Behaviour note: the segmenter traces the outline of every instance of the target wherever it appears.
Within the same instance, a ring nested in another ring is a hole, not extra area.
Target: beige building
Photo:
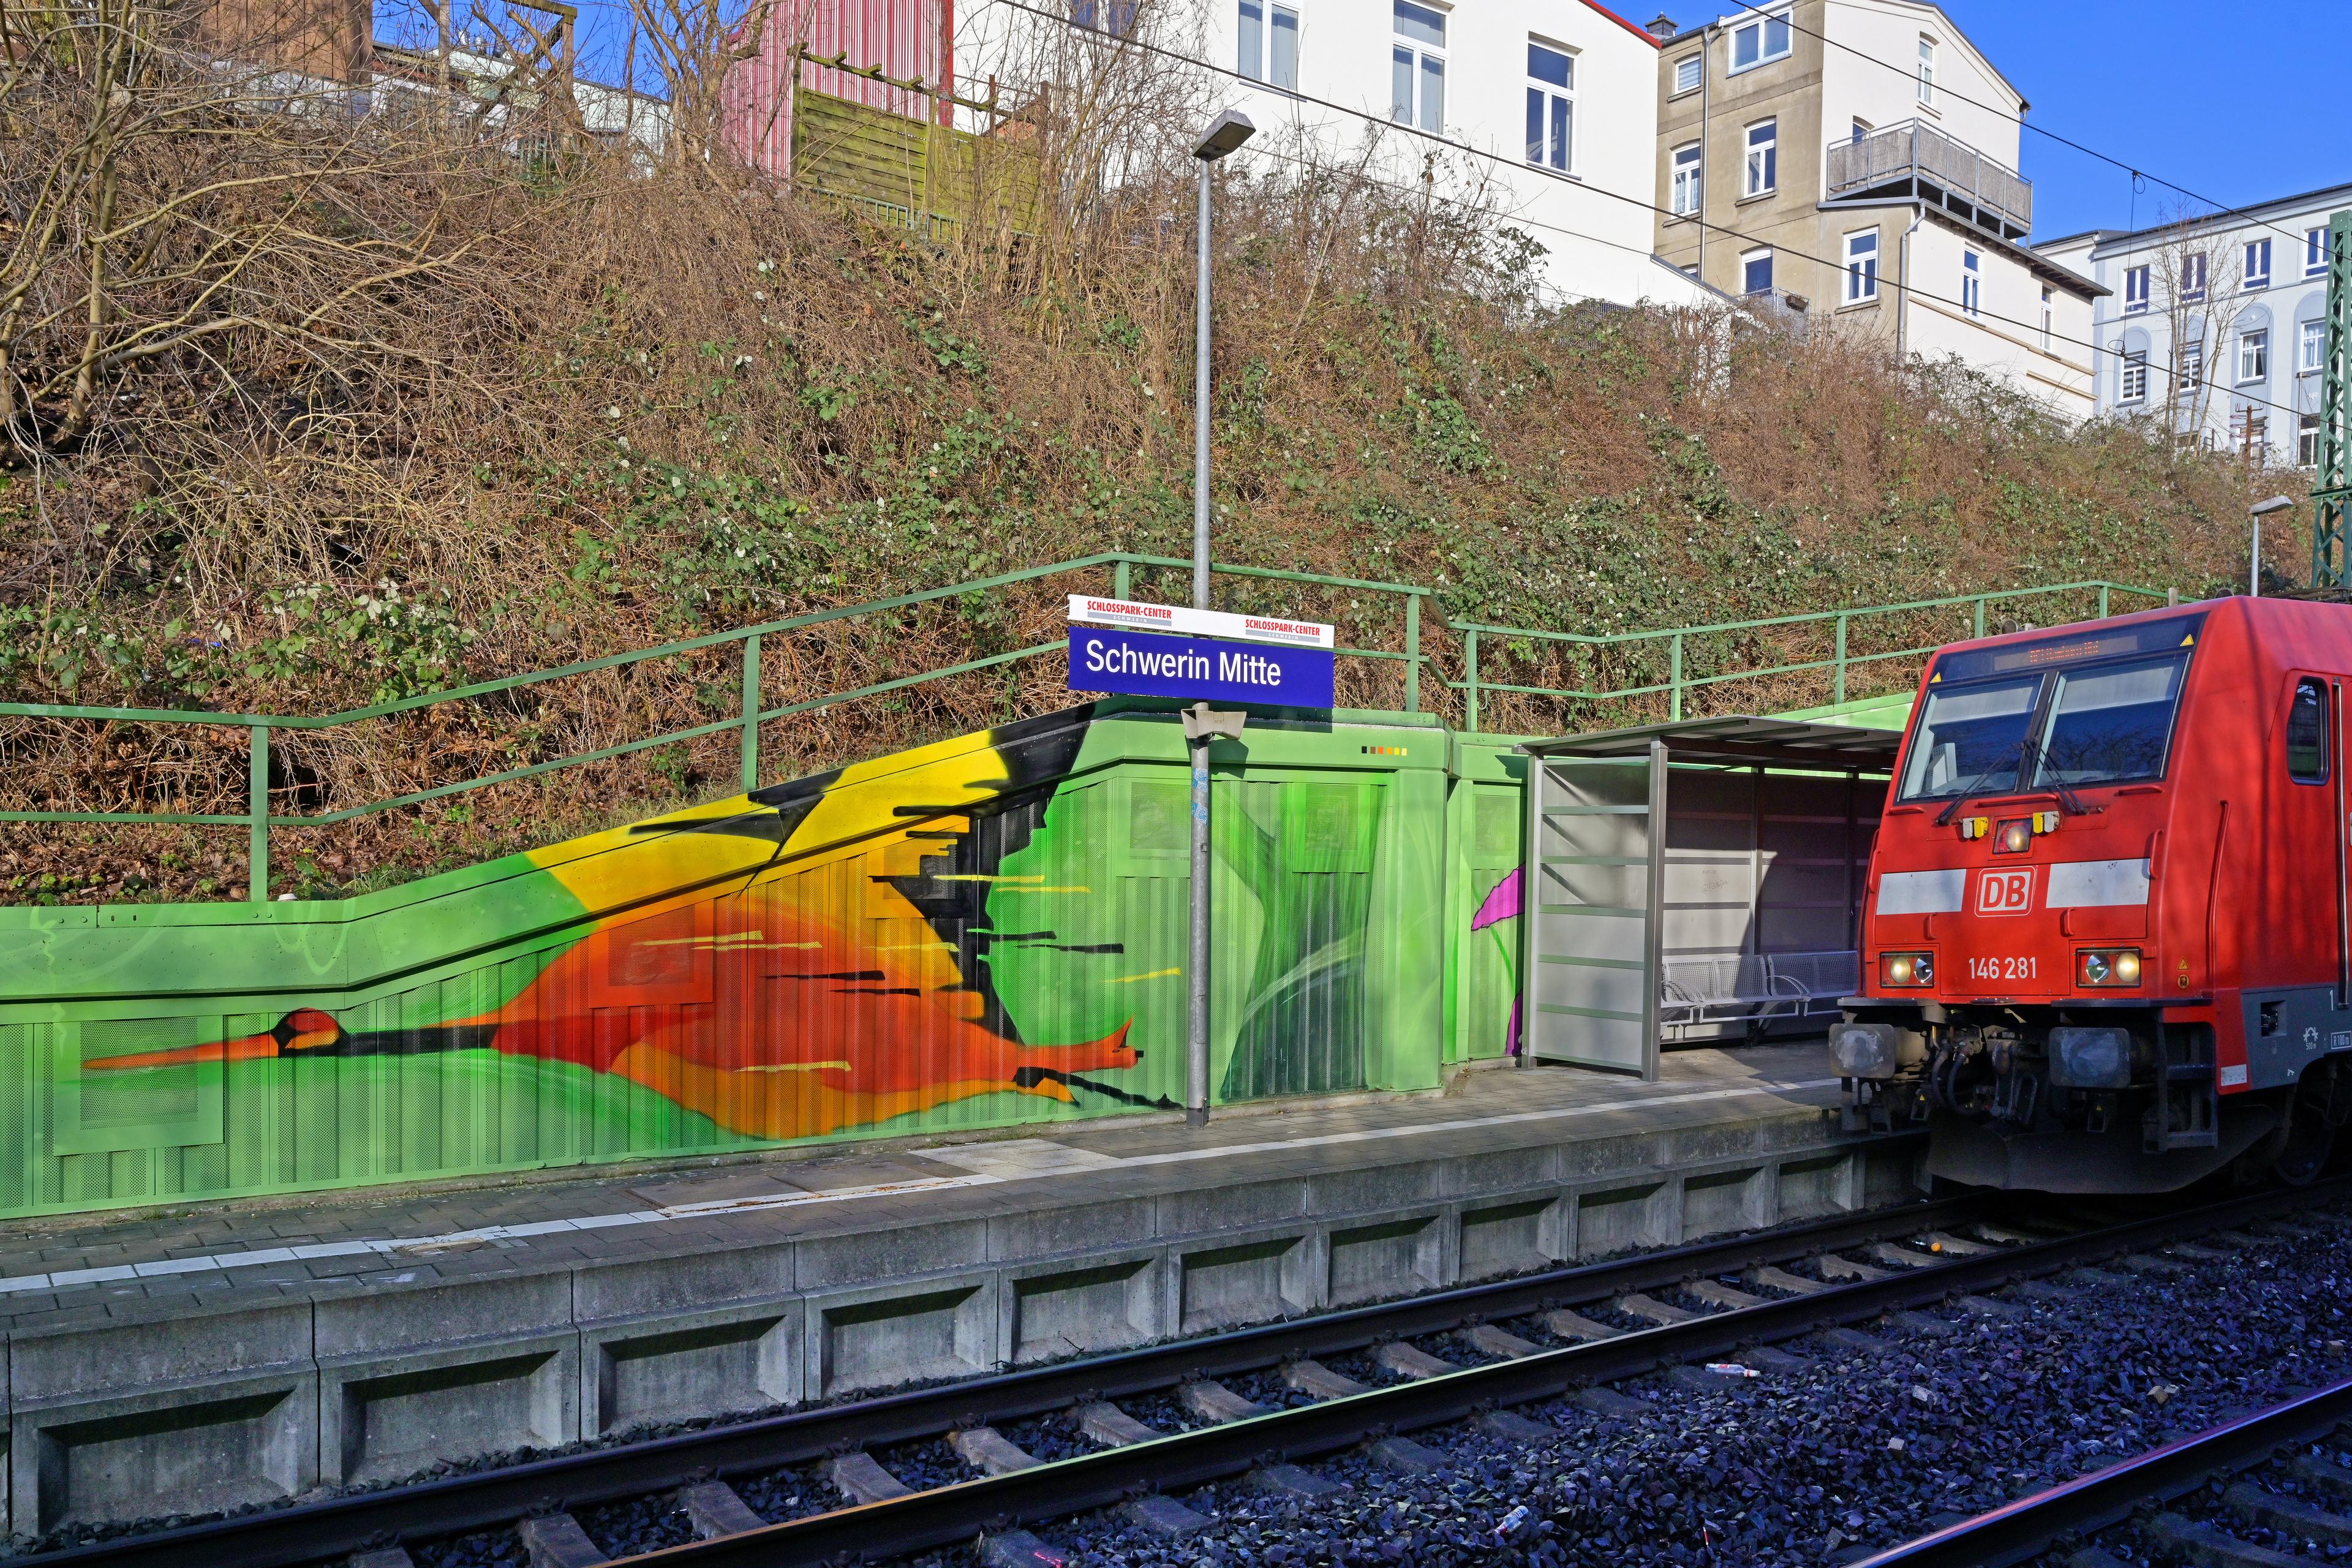
[[[2023,99],[1937,5],[1916,0],[1794,0],[1676,30],[1661,17],[1660,90],[1655,249],[1664,262],[1806,330],[1863,331],[1889,340],[1898,352],[1935,359],[1949,356],[2011,379],[2072,418],[2095,411],[2090,347],[2094,300],[2107,290],[2027,248],[2032,186],[2018,171]]]

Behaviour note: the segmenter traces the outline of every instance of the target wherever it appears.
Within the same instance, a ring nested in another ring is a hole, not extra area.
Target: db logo
[[[2032,868],[2012,869],[1987,869],[1980,874],[1976,912],[1981,915],[2016,915],[2030,912],[2033,900],[2035,872]]]

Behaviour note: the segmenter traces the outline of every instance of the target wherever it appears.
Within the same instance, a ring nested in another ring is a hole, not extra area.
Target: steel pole
[[[1191,1127],[1208,1122],[1210,1062],[1211,785],[1209,765],[1210,736],[1202,734],[1191,738],[1191,864],[1185,1119]],[[1193,604],[1197,609],[1210,609],[1210,502],[1211,160],[1201,158],[1196,231],[1196,305]]]
[[[2261,550],[2262,523],[2261,516],[2258,512],[2252,516],[2252,548],[2250,557],[2249,591],[2250,596],[2260,596],[2259,572]]]

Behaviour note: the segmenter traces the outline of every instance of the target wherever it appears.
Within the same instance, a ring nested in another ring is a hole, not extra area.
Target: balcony
[[[1835,203],[1893,199],[1924,201],[2005,241],[2021,241],[2031,228],[2032,184],[2026,178],[1930,125],[1913,121],[1829,144],[1825,201]]]

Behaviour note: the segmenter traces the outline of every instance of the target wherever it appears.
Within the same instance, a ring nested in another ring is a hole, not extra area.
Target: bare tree
[[[2242,279],[2236,249],[2211,222],[2211,215],[2183,208],[2171,214],[2155,247],[2147,253],[2153,307],[2165,323],[2171,347],[2168,362],[2163,368],[2162,416],[2167,435],[2179,447],[2206,445],[2215,384],[2229,385],[2230,367],[2223,363],[2231,341],[2231,331],[2243,309]]]

